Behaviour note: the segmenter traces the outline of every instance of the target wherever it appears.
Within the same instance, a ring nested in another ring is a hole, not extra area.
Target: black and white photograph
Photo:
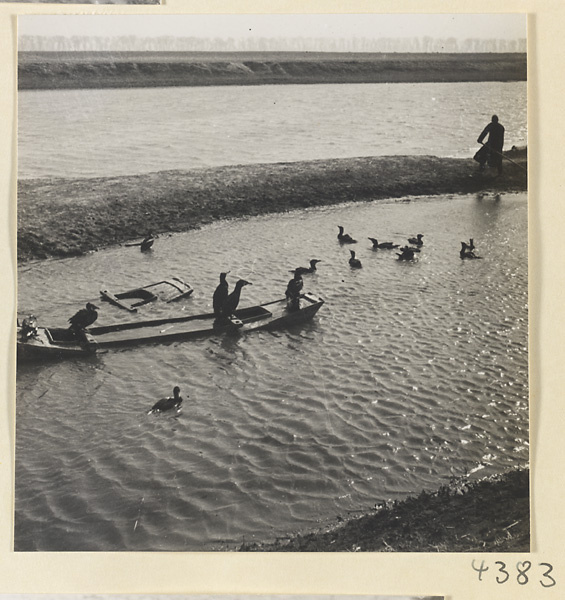
[[[15,552],[526,552],[530,551],[528,319],[528,152],[526,15],[506,14],[20,15],[18,19],[17,164],[17,283],[14,547]]]

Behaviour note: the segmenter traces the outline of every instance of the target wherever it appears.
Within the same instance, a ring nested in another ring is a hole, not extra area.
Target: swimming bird
[[[310,260],[310,266],[309,268],[303,267],[299,267],[293,271],[290,271],[296,274],[298,272],[300,275],[314,273],[317,269],[316,267],[317,263],[322,262],[322,261],[317,259],[314,259]]]
[[[176,385],[173,390],[173,396],[171,397],[161,399],[149,410],[147,414],[160,413],[175,409],[178,411],[180,411],[183,399],[180,395],[180,388]]]
[[[391,242],[383,242],[379,243],[377,239],[369,237],[368,239],[372,242],[373,246],[373,249],[392,249],[400,247],[398,246],[400,245],[396,245]]]
[[[253,284],[245,280],[241,279],[236,282],[234,290],[228,295],[222,307],[221,311],[221,315],[226,317],[230,317],[236,310],[240,300],[241,291],[244,286]]]
[[[419,249],[407,246],[403,246],[405,247],[401,248],[401,253],[397,253],[398,259],[399,260],[403,260],[405,261],[414,259],[414,255],[416,252],[420,252],[420,250]]]
[[[153,246],[155,239],[151,233],[148,233],[146,237],[144,239],[140,244],[140,248],[141,252],[145,252],[147,251]]]
[[[215,291],[213,295],[213,308],[214,314],[218,316],[221,315],[222,308],[227,299],[228,295],[228,284],[226,280],[226,277],[229,271],[220,273],[220,282]]]
[[[93,324],[97,320],[98,316],[97,311],[98,307],[91,303],[87,303],[85,308],[81,309],[71,317],[68,321],[70,325],[69,329],[76,332],[83,331],[87,327]]]
[[[287,300],[287,307],[291,310],[295,310],[299,308],[299,301],[302,289],[303,289],[303,281],[300,269],[294,269],[294,277],[289,281],[285,292],[285,296]]]
[[[415,237],[409,238],[408,241],[411,245],[412,244],[419,246],[422,246],[423,244],[422,238],[424,237],[423,234],[417,234],[417,236]]]
[[[362,266],[361,261],[355,257],[355,251],[351,250],[350,249],[351,258],[350,256],[349,263],[352,268],[361,268]]]
[[[479,259],[483,257],[476,256],[474,252],[474,245],[472,244],[473,240],[471,238],[471,244],[469,245],[464,242],[461,242],[460,259]]]
[[[341,244],[342,243],[357,243],[357,240],[353,239],[349,234],[344,234],[344,229],[342,226],[338,226],[339,232],[337,237]]]

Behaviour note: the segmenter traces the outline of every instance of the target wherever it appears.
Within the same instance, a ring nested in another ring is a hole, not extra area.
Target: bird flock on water
[[[231,294],[227,280],[228,271],[220,273],[220,281],[213,294],[212,301],[214,315],[219,319],[230,318],[235,312],[239,304],[243,287],[252,284],[248,280],[238,279]],[[424,245],[424,234],[419,233],[412,237],[408,238],[408,244],[401,246],[392,242],[379,242],[377,238],[368,237],[373,250],[400,250],[396,253],[398,261],[413,261]],[[311,259],[308,267],[299,267],[291,271],[293,278],[288,282],[285,294],[288,310],[298,310],[301,295],[304,284],[302,276],[316,272],[321,259]],[[89,302],[86,307],[80,310],[69,319],[69,329],[78,334],[84,334],[85,329],[94,323],[98,316],[98,307]],[[173,390],[173,396],[161,399],[153,405],[147,414],[158,414],[171,411],[180,412],[184,400],[180,395],[180,388],[176,385]],[[460,259],[478,259],[483,258],[475,254],[475,241],[471,238],[468,242],[461,242]],[[356,244],[357,240],[345,231],[343,226],[339,225],[337,238],[340,245]],[[149,233],[142,242],[128,245],[133,246],[140,246],[142,253],[150,250],[153,246],[156,237]],[[350,250],[349,266],[353,269],[363,268],[361,261],[356,255],[355,250]]]

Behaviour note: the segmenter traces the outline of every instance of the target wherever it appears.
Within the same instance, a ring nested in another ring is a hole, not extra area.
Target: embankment
[[[529,471],[525,468],[471,483],[462,478],[432,493],[422,492],[419,496],[377,507],[360,517],[345,519],[338,516],[338,523],[317,532],[297,535],[270,543],[246,543],[239,547],[238,551],[253,552],[353,552],[360,551],[421,552],[528,552],[530,547]]]
[[[19,90],[142,87],[246,85],[283,84],[433,82],[525,81],[527,76],[527,61],[524,53],[482,53],[478,54],[460,53],[390,53],[386,54],[330,53],[218,53],[166,52],[20,52],[18,64],[18,86]]]
[[[506,153],[516,164],[505,161],[505,169],[501,178],[491,169],[479,174],[477,163],[470,159],[441,158],[430,156],[388,156],[240,166],[231,166],[185,171],[165,171],[142,175],[105,178],[20,180],[18,186],[18,261],[77,255],[144,236],[150,230],[153,234],[186,231],[216,220],[258,215],[340,203],[409,196],[525,190],[527,186],[527,151],[520,150]]]

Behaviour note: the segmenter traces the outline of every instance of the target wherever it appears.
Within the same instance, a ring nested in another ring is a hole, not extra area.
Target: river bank
[[[359,517],[337,517],[337,523],[317,532],[302,534],[268,543],[245,543],[237,549],[246,552],[356,552],[360,551],[421,552],[529,552],[530,546],[529,469],[523,469],[473,482],[464,479],[458,479],[432,493],[424,491],[418,496],[401,501],[378,506]]]
[[[155,235],[190,230],[216,220],[288,211],[310,207],[379,199],[442,194],[518,191],[527,189],[527,150],[510,150],[506,155],[516,164],[506,161],[503,176],[497,177],[493,168],[479,173],[477,163],[470,159],[441,158],[430,156],[390,156],[221,167],[183,171],[165,171],[135,176],[78,179],[56,178],[22,180],[18,181],[18,262],[74,256],[137,239],[150,231]]]
[[[349,53],[243,52],[205,53],[189,52],[23,52],[18,55],[18,86],[19,90],[46,89],[76,89],[142,87],[253,85],[278,84],[459,82],[495,81],[527,81],[527,61],[525,53]]]

